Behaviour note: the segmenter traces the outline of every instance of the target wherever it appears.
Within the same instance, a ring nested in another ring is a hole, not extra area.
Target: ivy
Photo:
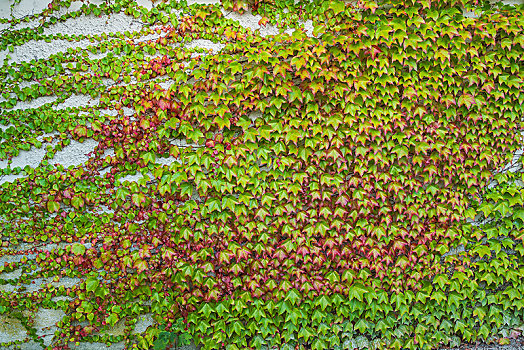
[[[0,186],[1,247],[0,285],[12,285],[18,292],[0,291],[0,314],[19,320],[32,340],[44,345],[32,322],[41,307],[65,311],[48,349],[66,349],[81,342],[126,342],[126,348],[160,349],[194,343],[208,349],[340,349],[347,348],[432,349],[479,341],[507,343],[524,331],[523,279],[524,273],[524,199],[522,190],[521,119],[524,109],[522,69],[524,8],[474,0],[363,0],[353,3],[334,1],[223,1],[212,5],[160,0],[150,10],[128,0],[119,0],[71,8],[71,1],[53,1],[40,13],[18,19],[4,19],[0,48],[12,50],[32,41],[89,40],[90,46],[65,49],[44,59],[14,63],[9,55],[0,69],[0,138],[0,160],[8,162],[0,175],[17,176]],[[44,28],[86,16],[111,16],[120,13],[132,17],[143,26],[134,32],[87,35],[45,34]],[[98,144],[85,163],[67,168],[53,163],[54,155],[74,141],[83,142],[89,138]],[[12,168],[13,158],[43,146],[46,154],[37,167]],[[226,13],[259,15],[259,29],[244,28]],[[76,94],[91,97],[93,104],[65,108],[59,105]],[[186,44],[196,39],[210,40],[219,50],[192,48]],[[138,318],[150,314],[154,323],[142,332],[134,333]],[[42,98],[51,101],[36,108],[15,108]],[[24,286],[43,278],[39,292],[28,292]],[[125,331],[117,337],[107,332],[122,325]],[[79,283],[69,286],[64,278],[79,278]],[[260,35],[272,25],[275,35]],[[464,17],[465,11],[473,11],[477,17]],[[18,278],[3,277],[18,270]]]

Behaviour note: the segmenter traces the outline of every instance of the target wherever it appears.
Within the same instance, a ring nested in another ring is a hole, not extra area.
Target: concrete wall
[[[63,23],[59,23],[45,30],[44,34],[96,34],[106,32],[119,32],[132,31],[141,29],[142,25],[131,17],[120,14],[98,18],[93,16],[76,18]],[[0,53],[1,64],[10,56],[9,63],[27,61],[44,58],[71,47],[87,47],[90,43],[86,40],[75,42],[70,42],[62,40],[55,40],[49,43],[42,41],[32,41],[16,48],[12,54],[6,51]],[[88,160],[88,153],[95,149],[97,142],[88,139],[82,143],[74,141],[55,156],[51,163],[67,166],[73,166],[81,164]],[[38,310],[35,316],[35,326],[46,344],[50,343],[56,329],[55,325],[65,315],[61,310],[43,309]],[[25,330],[18,320],[5,315],[0,315],[0,343],[17,340],[23,341],[27,335]],[[278,34],[278,28],[271,26],[261,27],[257,24],[262,17],[248,13],[241,15],[234,13],[226,13],[226,17],[238,21],[243,27],[259,30],[262,36]],[[11,168],[28,166],[35,168],[42,162],[45,152],[45,145],[39,149],[34,148],[29,151],[22,151],[13,161]],[[40,0],[23,0],[13,8],[13,15],[18,18],[39,12],[47,6],[48,2]],[[74,95],[54,108],[59,109],[74,106],[97,105],[98,101],[82,95]],[[14,108],[19,109],[34,108],[56,100],[56,97],[43,97],[27,102],[21,102]],[[219,52],[223,45],[213,43],[207,40],[197,40],[188,44],[188,47],[196,47],[210,49],[214,52]],[[11,16],[11,6],[13,0],[0,0],[0,17],[5,18]],[[144,315],[135,327],[135,332],[142,332],[154,322],[150,315]],[[53,281],[40,279],[33,284],[25,286],[27,292],[36,290]],[[53,284],[71,286],[79,282],[79,280],[65,278]],[[101,349],[106,348],[104,344],[83,344],[77,349]],[[15,271],[9,274],[0,274],[0,279],[14,279],[20,276],[21,271]],[[0,264],[7,262],[19,260],[22,255],[0,257]],[[123,324],[118,323],[108,333],[116,335],[123,333]],[[20,287],[8,285],[0,285],[0,290],[15,293]],[[0,178],[0,185],[5,182],[11,182],[21,175],[8,175]],[[20,348],[27,349],[41,349],[37,343],[25,343]],[[216,0],[189,0],[188,4],[201,3],[216,3]],[[138,0],[142,6],[150,8],[154,5],[149,0]],[[303,23],[305,29],[311,34],[313,29],[311,23]],[[38,23],[24,23],[18,27],[35,27]],[[6,168],[8,164],[7,160],[0,160],[0,168]],[[124,344],[114,344],[110,349],[122,349]],[[82,2],[73,3],[72,9],[78,9]],[[524,0],[511,0],[506,3],[524,3]],[[130,180],[137,180],[140,175],[129,177]],[[0,24],[0,30],[4,29],[7,25]],[[45,134],[38,138],[43,141]],[[0,125],[2,129],[9,127]],[[131,109],[127,114],[132,114]],[[48,249],[54,248],[50,245]]]

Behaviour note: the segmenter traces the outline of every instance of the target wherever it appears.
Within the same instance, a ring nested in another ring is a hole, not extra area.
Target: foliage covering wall
[[[163,1],[150,10],[125,0],[94,5],[86,3],[78,10],[55,15],[71,2],[54,0],[43,13],[10,21],[0,40],[0,49],[11,49],[32,40],[90,40],[92,45],[31,62],[5,63],[0,69],[2,97],[0,159],[10,159],[33,147],[50,147],[38,168],[4,168],[3,173],[24,175],[0,187],[1,256],[28,254],[26,258],[0,266],[0,274],[22,269],[19,279],[0,279],[0,284],[26,284],[37,278],[79,277],[82,281],[71,289],[50,284],[38,292],[1,293],[0,312],[19,318],[37,343],[32,316],[21,312],[42,307],[60,309],[66,313],[49,348],[64,349],[79,341],[127,342],[128,346],[164,348],[168,342],[182,344],[192,340],[208,349],[282,348],[319,349],[355,347],[429,349],[466,342],[499,340],[502,344],[523,330],[524,314],[524,214],[521,172],[500,172],[521,146],[523,105],[524,9],[471,1],[368,1],[230,2],[207,6]],[[124,12],[147,24],[142,31],[77,37],[43,35],[41,29],[72,18]],[[68,168],[48,164],[54,154],[72,141],[96,140],[98,146],[85,164]],[[291,31],[264,37],[224,17],[227,10],[262,14],[261,25],[276,24]],[[184,41],[202,38],[226,45],[218,54],[183,48]],[[100,99],[96,107],[55,108],[61,102],[78,93]],[[141,334],[130,334],[139,315],[152,312],[157,322]],[[18,102],[56,95],[59,99],[36,109],[13,109]],[[100,332],[124,319],[126,336],[100,336]],[[43,144],[35,136],[53,134],[54,147]],[[312,19],[314,33],[310,37],[299,24]],[[37,19],[42,22],[35,31],[18,24]],[[479,18],[463,17],[463,9],[476,11]],[[137,181],[121,180],[137,172],[144,175]]]

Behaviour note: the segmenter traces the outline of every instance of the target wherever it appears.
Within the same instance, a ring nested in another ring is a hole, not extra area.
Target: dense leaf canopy
[[[225,0],[215,6],[162,1],[149,10],[127,0],[96,4],[85,3],[79,10],[64,11],[72,3],[54,0],[42,13],[7,21],[0,40],[0,49],[13,49],[31,41],[89,40],[92,44],[28,62],[6,61],[0,69],[0,84],[4,99],[0,103],[0,159],[10,160],[25,151],[46,147],[45,157],[37,168],[3,168],[1,173],[19,177],[0,186],[1,258],[11,257],[0,268],[0,273],[23,272],[16,278],[0,278],[0,284],[18,286],[17,292],[0,291],[0,313],[20,319],[32,340],[42,343],[33,326],[34,312],[43,307],[65,311],[49,348],[64,349],[76,342],[127,342],[128,346],[162,349],[169,343],[201,342],[205,349],[257,349],[266,346],[288,349],[338,349],[352,347],[431,349],[462,342],[506,340],[524,329],[524,212],[520,158],[513,155],[521,146],[521,119],[524,113],[524,9],[473,1],[276,1],[248,2]],[[122,12],[144,23],[142,31],[96,35],[44,34],[44,28],[85,16],[110,16]],[[96,140],[97,146],[84,164],[67,168],[52,161],[55,154],[75,141]],[[280,33],[265,36],[226,16],[231,11],[260,15],[260,26],[280,26]],[[156,322],[141,334],[131,334],[138,316],[151,313]],[[62,108],[60,104],[76,94],[90,96],[97,104]],[[209,40],[223,48],[217,52],[185,46],[194,39]],[[37,108],[20,109],[17,104],[52,96],[54,100]],[[39,291],[26,292],[23,287],[42,277],[46,282]],[[124,335],[113,336],[103,332],[118,323],[126,325]],[[71,277],[80,281],[69,288],[59,282]],[[476,16],[463,17],[465,10],[474,11]],[[37,21],[36,29],[24,24]]]

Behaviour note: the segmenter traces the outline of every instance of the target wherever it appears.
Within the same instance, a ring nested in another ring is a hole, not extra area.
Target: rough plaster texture
[[[58,23],[43,32],[48,35],[61,33],[75,35],[141,31],[142,23],[123,13],[98,18],[93,16],[82,17],[69,20],[65,23]],[[49,43],[42,41],[31,41],[18,47],[11,53],[4,51],[0,52],[0,65],[10,56],[9,63],[18,63],[35,59],[42,59],[71,48],[85,48],[91,44],[88,40],[71,42],[64,40],[54,40]],[[65,167],[81,165],[88,160],[88,154],[97,147],[96,141],[87,139],[82,143],[74,141],[57,154],[49,163],[62,165]],[[43,337],[45,345],[49,344],[56,329],[56,323],[65,315],[62,311],[42,308],[32,315],[37,334]],[[11,9],[12,0],[0,0],[0,17],[8,17],[12,15],[18,18],[41,12],[49,2],[44,0],[23,0]],[[26,338],[26,332],[18,320],[7,315],[0,315],[0,343],[17,340],[21,341]],[[275,35],[279,33],[278,27],[269,25],[262,27],[257,24],[261,17],[248,12],[242,15],[230,12],[224,12],[227,18],[237,21],[244,27],[259,31],[262,36]],[[13,160],[11,168],[28,166],[35,168],[40,164],[46,152],[45,142],[40,149],[34,147],[29,151],[22,151]],[[0,286],[0,291],[15,293],[22,287],[27,291],[36,291],[48,283],[69,287],[81,281],[79,279],[63,278],[58,283],[47,279],[35,279],[32,284],[21,286],[8,284]],[[61,109],[69,107],[96,106],[100,100],[81,95],[73,95],[52,108]],[[189,49],[203,48],[216,53],[223,49],[225,45],[207,40],[195,40],[184,45]],[[41,97],[41,98],[17,104],[14,109],[38,108],[43,105],[54,102],[58,97]],[[124,343],[118,343],[108,347],[101,343],[90,344],[86,343],[74,348],[79,350],[102,349],[124,349]],[[155,322],[149,313],[140,317],[133,331],[140,333]],[[499,349],[509,350],[524,349],[523,345],[515,341],[509,346],[484,346],[478,348],[486,350]],[[0,278],[10,280],[20,277],[22,269],[8,273],[0,274]],[[21,349],[33,350],[42,349],[38,343],[28,342],[20,345]],[[117,335],[123,333],[123,324],[118,323],[106,333]],[[8,175],[0,178],[0,184],[14,181],[23,175]],[[19,260],[22,255],[0,257],[0,264]],[[189,0],[187,4],[208,4],[217,3],[217,0]],[[313,28],[311,20],[302,24],[308,35],[312,35]],[[128,175],[120,180],[136,181],[143,175],[138,173],[134,175]],[[37,21],[17,25],[17,28],[33,28],[38,25]],[[148,0],[138,0],[140,5],[149,9],[154,5]],[[168,165],[174,160],[170,157],[157,160],[163,164]],[[80,8],[81,3],[77,1],[72,4],[71,11]],[[106,54],[90,55],[91,59],[102,59]],[[159,82],[163,88],[168,88],[172,81]],[[0,168],[5,168],[9,165],[6,160],[0,160]],[[149,35],[136,39],[137,42],[156,37]],[[524,3],[524,0],[506,0],[510,4]],[[125,109],[124,115],[133,115],[133,110]],[[184,350],[195,349],[194,345],[180,348]],[[180,140],[174,140],[173,143],[184,146]],[[8,26],[0,23],[0,31]],[[0,125],[1,130],[6,130],[9,126]],[[114,115],[114,111],[101,111],[105,113]],[[509,164],[506,170],[515,171]],[[250,118],[255,119],[260,115],[253,114]],[[112,154],[113,150],[107,150],[106,155]],[[49,245],[46,249],[54,249],[53,245]],[[59,297],[54,300],[67,299],[66,297]],[[94,0],[95,5],[103,0]],[[28,249],[28,245],[19,248]],[[102,171],[102,176],[109,168]],[[35,256],[28,255],[29,260]],[[467,16],[475,16],[468,12]],[[348,344],[348,348],[354,347]]]

